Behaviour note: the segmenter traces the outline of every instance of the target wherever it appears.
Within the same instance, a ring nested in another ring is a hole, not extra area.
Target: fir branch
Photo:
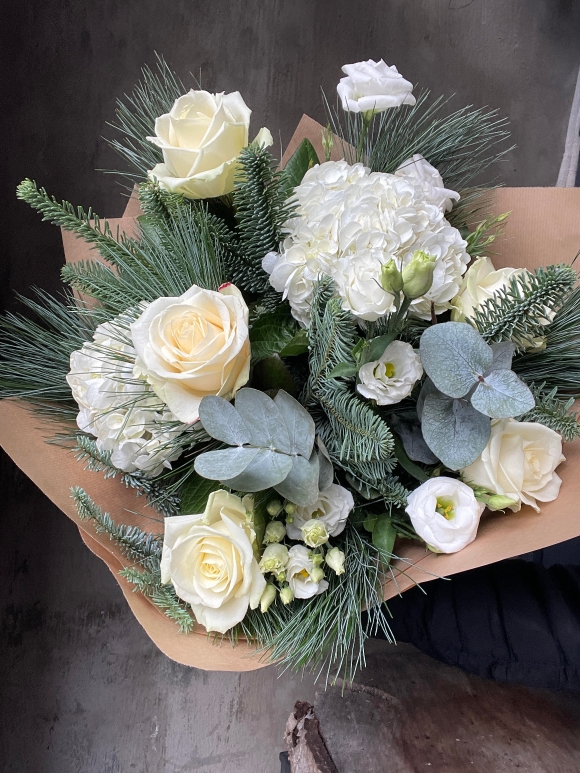
[[[240,240],[239,260],[231,267],[235,271],[233,281],[248,291],[263,293],[269,288],[268,276],[262,267],[262,260],[267,253],[277,249],[282,238],[282,228],[292,212],[287,202],[288,193],[282,183],[281,174],[275,171],[276,161],[267,149],[253,142],[241,151],[233,195]]]
[[[580,397],[580,287],[574,289],[562,305],[551,324],[545,328],[546,346],[542,351],[523,352],[514,358],[513,369],[527,383],[543,383],[546,390],[557,388],[559,396],[568,396]]]
[[[151,599],[158,608],[162,610],[167,617],[178,624],[181,632],[186,634],[191,632],[195,626],[196,622],[187,604],[177,597],[173,588],[168,585],[162,585],[155,589],[151,595]]]
[[[525,349],[532,339],[544,336],[546,332],[546,312],[557,310],[572,290],[577,279],[576,271],[569,264],[560,264],[536,269],[535,273],[527,272],[511,277],[508,284],[499,290],[480,307],[475,310],[472,322],[488,343],[508,340],[512,340],[518,348]]]
[[[117,525],[108,513],[104,513],[100,507],[96,505],[87,493],[81,487],[72,487],[71,492],[79,517],[83,520],[90,520],[94,522],[96,533],[107,533],[111,540],[116,543],[125,556],[149,570],[154,570],[158,568],[161,557],[162,543],[160,537],[144,532],[136,526]]]
[[[142,80],[138,82],[133,91],[117,101],[116,114],[116,121],[108,124],[123,135],[121,140],[105,140],[123,158],[134,171],[122,174],[133,180],[140,180],[147,176],[147,172],[153,169],[155,165],[163,161],[162,151],[145,138],[155,134],[155,122],[156,118],[170,111],[176,99],[186,93],[187,89],[184,84],[171,69],[162,57],[156,54],[157,63],[155,71],[146,66],[142,68]]]
[[[559,433],[565,441],[572,441],[580,438],[580,422],[578,418],[578,413],[572,410],[575,402],[574,398],[562,399],[557,396],[557,387],[545,392],[544,384],[537,386],[531,383],[530,388],[535,397],[536,403],[535,407],[527,413],[517,417],[519,421],[540,423]]]
[[[143,571],[133,566],[119,570],[119,575],[135,586],[133,590],[149,598],[161,587],[161,577],[159,571]]]

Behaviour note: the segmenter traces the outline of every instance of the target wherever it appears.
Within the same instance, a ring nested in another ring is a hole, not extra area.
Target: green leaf
[[[203,513],[205,509],[209,495],[213,492],[221,488],[220,482],[202,477],[197,473],[194,470],[188,477],[181,491],[181,501],[180,512],[185,515]]]
[[[490,373],[477,387],[471,398],[471,402],[474,408],[483,414],[492,418],[508,418],[520,415],[533,409],[535,405],[535,400],[531,391],[517,376],[512,370],[498,370]]]
[[[332,369],[328,375],[329,378],[350,378],[356,376],[358,372],[359,368],[356,364],[352,363],[342,362],[344,363],[339,363]]]
[[[306,353],[308,350],[309,343],[307,330],[301,328],[288,344],[283,349],[278,352],[281,357],[288,357],[295,356]]]
[[[259,361],[254,368],[253,372],[252,381],[253,385],[263,391],[278,390],[283,390],[292,395],[296,394],[296,386],[289,369],[279,355],[275,354]]]
[[[372,339],[369,346],[363,350],[363,356],[364,362],[373,362],[380,359],[388,345],[394,341],[395,333],[390,334],[383,335]]]
[[[252,360],[256,362],[273,354],[281,353],[288,347],[298,348],[303,338],[295,344],[295,339],[301,334],[305,334],[306,330],[297,332],[297,323],[291,316],[288,306],[284,304],[274,311],[260,316],[254,323],[250,331],[250,337]],[[296,350],[295,354],[302,353]],[[283,356],[292,356],[290,353]]]
[[[319,163],[319,160],[315,149],[311,142],[304,138],[284,168],[282,175],[283,182],[289,189],[293,189],[301,183],[304,176],[308,170]]]
[[[448,322],[431,326],[423,333],[420,343],[420,355],[424,369],[436,387],[447,396],[458,398],[463,397],[483,374],[490,368],[493,358],[493,352],[476,330],[466,323]]]
[[[398,434],[394,434],[394,452],[397,460],[403,469],[413,477],[422,483],[429,479],[430,476],[418,465],[410,459],[406,452],[402,441]]]
[[[419,422],[403,418],[396,414],[392,414],[389,418],[389,422],[392,429],[397,433],[401,440],[405,452],[410,460],[419,462],[430,465],[435,464],[439,461],[433,454],[424,440]]]
[[[392,560],[394,546],[397,534],[395,528],[392,523],[391,517],[385,514],[378,516],[372,531],[372,543],[379,552],[380,556],[382,562],[388,564]]]
[[[491,421],[465,400],[453,399],[441,393],[433,393],[426,396],[422,414],[422,430],[424,438],[432,452],[448,467],[453,470],[463,469],[476,460],[488,442],[491,430]]]

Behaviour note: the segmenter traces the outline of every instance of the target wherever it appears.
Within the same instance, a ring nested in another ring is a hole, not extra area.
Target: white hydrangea
[[[286,235],[280,253],[269,253],[262,263],[269,276],[271,285],[288,300],[294,316],[302,326],[307,326],[316,282],[325,274],[334,278],[344,308],[360,319],[372,322],[394,310],[394,297],[380,287],[380,267],[392,258],[400,270],[410,261],[416,250],[424,250],[437,259],[432,288],[425,296],[414,301],[411,309],[419,317],[430,318],[432,301],[438,314],[450,307],[450,301],[456,295],[469,262],[465,241],[444,217],[444,209],[452,191],[440,190],[422,175],[399,172],[395,174],[373,173],[360,163],[349,165],[345,160],[317,165],[307,172],[301,184],[295,189],[296,215],[286,223]]]
[[[179,450],[171,452],[167,444],[182,431],[175,417],[160,400],[146,381],[134,372],[135,352],[128,332],[113,321],[98,326],[91,342],[71,354],[70,361],[71,370],[66,378],[79,409],[77,424],[81,430],[96,437],[99,450],[111,453],[111,464],[125,472],[141,471],[152,476],[158,474],[179,456]]]

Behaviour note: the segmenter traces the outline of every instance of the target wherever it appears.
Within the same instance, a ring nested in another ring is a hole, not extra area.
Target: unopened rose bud
[[[328,552],[326,556],[326,563],[330,568],[334,570],[337,575],[340,575],[344,573],[345,554],[337,547],[333,547]]]
[[[280,591],[280,598],[282,602],[286,605],[290,603],[294,598],[294,594],[292,590],[289,585],[285,585]]]
[[[313,548],[319,547],[328,541],[329,535],[326,523],[317,519],[309,519],[301,528],[302,539],[307,546]]]
[[[403,293],[411,300],[419,297],[425,295],[431,287],[433,280],[433,275],[436,262],[435,258],[422,251],[416,251],[411,260],[403,269],[402,273],[403,285]]]
[[[267,524],[264,535],[263,542],[264,544],[277,543],[281,542],[284,538],[286,534],[286,526],[280,521],[272,521]]]
[[[518,502],[509,497],[501,495],[492,495],[487,501],[487,506],[491,511],[504,510],[510,507],[518,504]]]
[[[394,260],[390,259],[387,263],[382,266],[381,271],[381,285],[385,291],[392,294],[399,293],[403,288],[403,279],[400,272],[397,267]]]
[[[293,515],[296,511],[296,506],[295,504],[291,502],[287,502],[284,507],[284,509],[287,515]]]
[[[276,598],[277,592],[276,588],[273,584],[268,583],[265,588],[260,599],[260,610],[262,614],[265,614],[269,608]]]
[[[280,501],[276,500],[273,500],[267,504],[267,511],[270,516],[275,517],[281,511],[282,505]]]
[[[313,582],[318,583],[324,578],[324,572],[322,568],[316,566],[310,571],[310,576]]]
[[[259,564],[260,569],[262,573],[266,573],[270,572],[276,574],[284,570],[289,559],[288,550],[286,546],[279,544],[270,544],[265,549]]]

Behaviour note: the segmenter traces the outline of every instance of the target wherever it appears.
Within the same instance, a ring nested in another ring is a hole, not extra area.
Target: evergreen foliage
[[[538,422],[559,433],[565,441],[572,441],[580,438],[580,422],[577,414],[573,409],[575,401],[573,397],[562,399],[558,397],[556,387],[548,391],[544,391],[544,384],[537,387],[531,384],[531,388],[537,404],[531,411],[518,417],[518,420],[528,422]]]
[[[481,308],[475,309],[473,324],[488,343],[512,340],[518,348],[523,349],[535,338],[545,336],[547,331],[545,323],[547,310],[554,311],[559,308],[572,290],[577,279],[576,271],[569,265],[562,264],[537,268],[535,273],[529,272],[511,277],[507,285],[495,292],[493,296],[485,301]]]
[[[234,283],[250,292],[263,293],[269,288],[268,277],[262,267],[262,260],[267,253],[277,249],[282,239],[282,228],[291,213],[291,208],[286,201],[288,192],[283,184],[281,173],[275,171],[276,161],[267,149],[254,142],[241,151],[233,196],[240,241],[239,258],[232,266]]]

